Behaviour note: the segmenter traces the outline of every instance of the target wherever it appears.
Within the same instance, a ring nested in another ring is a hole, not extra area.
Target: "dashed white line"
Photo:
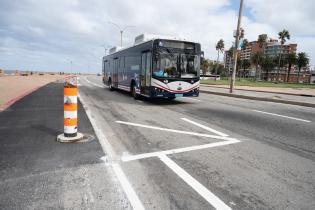
[[[307,122],[310,123],[311,121],[298,118],[287,116],[273,113],[267,112],[256,110],[252,110],[252,111],[265,114],[270,115],[276,116],[284,118],[291,119],[299,121]]]
[[[222,136],[213,135],[200,133],[185,131],[172,129],[164,128],[153,126],[146,125],[135,123],[120,121],[115,121],[116,123],[129,125],[138,127],[142,127],[152,129],[159,130],[176,133],[180,133],[182,134],[198,136],[211,138],[223,140],[235,140],[232,138],[230,138]]]
[[[170,169],[180,177],[200,195],[214,207],[217,209],[224,210],[230,210],[232,209],[228,206],[221,200],[215,195],[205,187],[188,173],[178,165],[172,160],[165,155],[163,154],[162,154],[158,156],[162,162],[166,164]]]
[[[190,123],[202,128],[206,130],[221,136],[223,136],[225,137],[230,136],[226,134],[216,130],[203,125],[193,121],[186,118],[180,118],[183,120]]]
[[[167,155],[180,153],[198,150],[216,147],[232,144],[238,143],[242,141],[240,141],[236,139],[232,140],[225,141],[212,143],[194,146],[180,148],[169,150],[160,151],[156,152],[146,153],[136,155],[126,156],[126,155],[122,157],[122,161],[127,162],[135,160],[143,159],[153,157],[154,157],[164,154],[162,155]]]

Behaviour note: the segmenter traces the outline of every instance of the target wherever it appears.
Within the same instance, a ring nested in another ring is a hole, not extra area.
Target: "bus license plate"
[[[175,97],[183,97],[183,94],[175,94]]]

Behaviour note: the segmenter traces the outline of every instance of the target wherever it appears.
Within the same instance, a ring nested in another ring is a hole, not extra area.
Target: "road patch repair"
[[[101,159],[105,155],[98,140],[81,143],[62,144],[56,141],[56,136],[63,131],[63,83],[55,82],[42,87],[18,101],[0,113],[0,140],[1,144],[0,151],[0,209],[101,209],[131,209],[130,204],[113,172]],[[78,124],[82,133],[87,133],[95,136],[94,131],[80,101],[78,99]]]
[[[210,204],[217,209],[232,209],[227,205],[214,194],[199,182],[182,168],[167,156],[172,154],[181,153],[198,150],[205,149],[233,144],[241,142],[240,140],[234,138],[228,137],[229,135],[208,127],[199,123],[186,118],[180,118],[184,121],[204,129],[208,131],[217,134],[215,135],[202,133],[198,133],[187,131],[176,130],[172,129],[140,124],[136,123],[126,122],[120,121],[116,121],[116,123],[123,124],[128,126],[132,126],[139,127],[156,130],[181,134],[186,135],[190,135],[209,138],[220,140],[224,140],[223,141],[212,143],[181,148],[176,148],[174,149],[155,152],[141,154],[131,155],[124,156],[121,158],[123,162],[127,162],[141,159],[157,157],[176,174],[191,187]]]

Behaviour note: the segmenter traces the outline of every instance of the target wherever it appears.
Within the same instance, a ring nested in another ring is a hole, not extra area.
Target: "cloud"
[[[177,1],[163,0],[130,0],[126,1],[120,0],[91,0],[87,1],[79,0],[18,0],[5,1],[0,0],[0,68],[45,70],[68,71],[72,60],[75,71],[85,72],[90,65],[91,71],[99,72],[101,68],[101,58],[105,52],[101,45],[119,45],[120,41],[119,29],[107,22],[112,21],[122,26],[131,25],[137,26],[133,28],[128,28],[124,33],[124,45],[132,45],[134,37],[142,33],[173,35],[200,42],[207,57],[216,59],[215,43],[220,39],[224,39],[227,49],[231,46],[233,39],[233,31],[236,26],[238,8],[233,5],[231,0],[212,1],[206,0],[198,0],[194,1],[188,0]],[[247,0],[245,9],[250,11],[250,16],[243,18],[242,24],[246,31],[246,35],[249,40],[257,39],[258,34],[265,33],[273,37],[277,37],[277,32],[283,28],[288,28],[292,35],[292,41],[298,41],[300,49],[310,54],[311,58],[315,58],[312,47],[315,40],[315,29],[311,26],[315,24],[311,16],[315,5],[310,1],[306,1],[302,4],[295,1],[280,0],[276,2],[271,1]],[[283,5],[282,12],[277,11]]]

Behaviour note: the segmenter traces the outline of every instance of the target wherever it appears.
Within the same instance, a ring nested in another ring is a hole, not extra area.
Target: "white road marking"
[[[138,127],[142,127],[152,129],[165,131],[169,132],[178,133],[189,135],[191,135],[205,137],[217,139],[224,140],[235,140],[232,138],[225,137],[223,136],[219,136],[207,134],[193,132],[177,130],[172,129],[164,128],[153,126],[146,125],[135,123],[120,121],[115,121],[116,123],[129,125]]]
[[[202,128],[206,130],[214,133],[218,135],[226,137],[230,135],[228,135],[226,134],[216,130],[203,125],[193,121],[186,118],[180,118],[183,120],[190,123]]]
[[[187,152],[191,151],[204,149],[222,146],[226,145],[233,144],[241,142],[240,140],[234,139],[235,140],[231,140],[225,141],[212,143],[194,146],[188,147],[179,148],[170,150],[161,151],[149,153],[140,154],[136,155],[126,155],[122,157],[122,161],[127,162],[135,160],[143,159],[147,158],[154,157],[161,155],[166,155],[180,153]]]
[[[123,187],[124,190],[134,210],[143,210],[145,209],[137,195],[131,185],[123,171],[118,163],[113,163],[112,166],[115,172],[117,177],[118,177],[122,187]]]
[[[179,97],[176,99],[185,99],[192,100],[196,101],[201,102],[201,100],[189,97]]]
[[[178,165],[172,160],[165,155],[163,154],[162,154],[158,156],[162,162],[163,162],[175,173],[180,177],[200,195],[214,207],[217,209],[224,210],[230,210],[232,209],[228,206],[215,195],[205,187],[188,173]]]
[[[284,118],[292,119],[294,120],[306,122],[310,123],[311,121],[298,118],[288,116],[276,114],[275,113],[271,113],[257,110],[252,110],[252,111],[265,114],[270,115],[276,116]]]
[[[93,82],[92,82],[85,77],[83,78],[89,83],[95,86],[103,88],[105,86],[98,84],[97,84]]]
[[[113,162],[111,165],[115,173],[117,178],[119,181],[133,208],[133,209],[138,210],[143,210],[145,209],[142,203],[138,197],[132,186],[125,175],[119,164]],[[97,137],[98,138],[104,152],[104,153],[108,155],[108,161],[111,162],[115,160],[117,156],[115,152],[104,134],[101,129],[98,128],[97,124],[92,115],[90,109],[87,108],[83,99],[79,93],[78,95],[79,97],[88,117],[91,123]]]

